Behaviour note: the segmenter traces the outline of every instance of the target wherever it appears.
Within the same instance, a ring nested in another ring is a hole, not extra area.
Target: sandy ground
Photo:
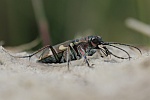
[[[143,54],[141,55],[137,54],[133,54],[134,57],[130,60],[126,60],[102,58],[96,59],[96,56],[90,59],[90,63],[96,65],[92,66],[95,68],[90,68],[84,63],[82,59],[78,61],[72,61],[70,67],[71,71],[67,70],[66,64],[58,64],[48,65],[36,63],[34,60],[29,61],[28,59],[24,59],[16,58],[12,57],[2,50],[2,47],[0,47],[0,100],[149,100],[150,98],[150,57],[150,53],[142,50]],[[27,53],[20,53],[18,54],[9,52],[14,55],[24,55]]]

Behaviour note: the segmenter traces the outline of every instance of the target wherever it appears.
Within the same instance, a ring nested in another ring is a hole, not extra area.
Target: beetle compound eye
[[[99,43],[98,39],[94,38],[96,39],[92,39],[92,41],[94,44],[98,44]]]
[[[101,44],[101,42],[104,42],[100,39],[102,38],[97,36],[92,38],[92,42],[95,44]]]

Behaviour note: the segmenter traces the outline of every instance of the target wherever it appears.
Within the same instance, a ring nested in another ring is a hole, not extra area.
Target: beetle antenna
[[[112,55],[117,58],[122,59],[129,59],[129,61],[131,57],[130,56],[131,55],[127,55],[129,56],[128,58],[122,57],[116,55],[111,52],[105,47],[106,52],[108,55]],[[118,49],[124,50],[122,49],[118,47]],[[126,52],[125,49],[124,51]],[[128,54],[128,53],[127,52],[127,54]]]
[[[130,57],[129,53],[125,50],[116,46],[112,45],[107,43],[108,44],[102,44],[105,45],[111,46],[125,52],[128,56],[129,61],[131,57]],[[103,47],[107,52],[112,54],[113,55],[106,47]]]
[[[140,49],[139,48],[132,45],[122,43],[112,42],[105,42],[107,43],[103,43],[109,45],[109,44],[113,44],[122,45],[130,47],[137,49],[140,53],[142,56],[142,53]]]
[[[125,50],[116,46],[109,44],[109,46],[111,46],[120,50],[124,51],[124,52],[128,55],[129,61],[131,57],[130,57],[129,53]]]
[[[110,54],[117,58],[122,59],[130,59],[131,57],[130,58],[120,57],[116,55],[109,51]]]
[[[109,51],[106,47],[103,47],[103,50],[102,48],[98,48],[106,55],[104,56],[112,55],[117,58],[122,59],[130,59],[131,58],[129,54],[128,56],[130,57],[127,58],[118,56]],[[124,50],[124,52],[128,54],[129,53]],[[121,49],[122,51],[122,49],[118,47],[118,49]],[[105,48],[105,52],[104,50]]]

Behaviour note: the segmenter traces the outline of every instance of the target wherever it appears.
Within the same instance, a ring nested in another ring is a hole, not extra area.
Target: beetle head
[[[94,46],[95,49],[100,47],[99,46],[99,45],[103,45],[104,42],[103,42],[101,37],[99,36],[89,36],[89,42],[93,48]]]

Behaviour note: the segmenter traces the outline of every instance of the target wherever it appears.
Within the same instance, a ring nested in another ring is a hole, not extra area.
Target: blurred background
[[[146,45],[150,44],[150,41],[147,35],[141,34],[142,32],[137,31],[129,28],[125,21],[129,18],[133,18],[142,22],[146,24],[150,24],[150,15],[149,11],[150,7],[150,0],[0,0],[0,39],[1,43],[4,42],[4,46],[16,46],[24,44],[29,43],[34,40],[38,41],[38,48],[48,44],[53,45],[63,42],[67,40],[73,39],[78,36],[85,36],[89,34],[98,35],[102,36],[104,41],[109,41],[127,43],[131,44]]]

